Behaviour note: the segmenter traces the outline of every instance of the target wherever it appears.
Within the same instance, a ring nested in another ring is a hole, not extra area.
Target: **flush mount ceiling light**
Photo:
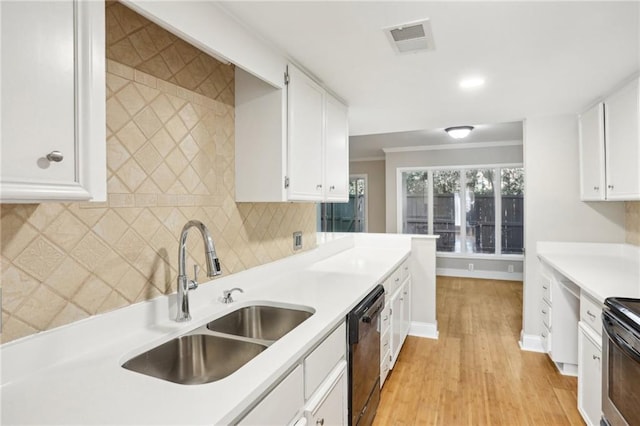
[[[461,139],[467,137],[474,128],[473,126],[453,126],[455,127],[450,127],[445,129],[445,130],[449,135],[450,136],[455,139]]]
[[[485,82],[484,78],[480,77],[471,77],[463,79],[459,82],[459,87],[463,89],[470,89],[477,88],[482,86],[486,83]]]

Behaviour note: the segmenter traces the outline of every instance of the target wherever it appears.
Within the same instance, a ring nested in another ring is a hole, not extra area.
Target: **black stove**
[[[605,301],[605,306],[609,309],[612,314],[625,324],[635,330],[640,335],[640,299],[628,298],[613,298],[607,298]]]

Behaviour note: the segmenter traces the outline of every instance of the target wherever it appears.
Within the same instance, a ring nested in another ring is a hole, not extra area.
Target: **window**
[[[437,242],[438,252],[496,254],[523,254],[523,213],[524,191],[524,170],[520,167],[483,167],[460,169],[426,169],[401,172],[401,208],[402,232],[412,234],[435,234],[440,236]]]
[[[466,186],[465,190],[466,212],[466,251],[473,253],[495,253],[495,220],[494,169],[472,169],[466,171]]]
[[[503,168],[501,171],[501,194],[502,226],[502,253],[507,254],[524,254],[523,227],[524,195],[524,170],[521,168]]]
[[[460,172],[456,170],[433,171],[433,200],[434,210],[433,233],[441,236],[437,241],[437,248],[439,251],[452,252],[460,251],[461,237],[461,224],[460,220],[461,216],[460,205]]]

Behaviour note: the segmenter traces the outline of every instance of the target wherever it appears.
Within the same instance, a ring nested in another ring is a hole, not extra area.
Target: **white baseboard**
[[[409,335],[419,337],[429,338],[434,339],[438,339],[438,332],[437,323],[428,323],[412,321],[410,325]]]
[[[519,342],[520,349],[526,351],[538,352],[543,353],[547,353],[543,346],[541,336],[537,335],[533,335],[521,333],[521,339]]]
[[[478,270],[470,271],[462,269],[444,268],[436,268],[436,275],[441,276],[456,277],[471,278],[516,281],[523,281],[523,273],[512,273],[500,271],[494,271]]]

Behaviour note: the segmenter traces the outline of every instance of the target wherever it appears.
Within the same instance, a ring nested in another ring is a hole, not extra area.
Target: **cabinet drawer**
[[[547,352],[551,352],[551,332],[547,328],[543,326],[543,330],[541,333],[541,340],[542,346],[546,353]]]
[[[304,403],[304,399],[302,394],[303,386],[303,375],[302,366],[299,365],[281,382],[257,405],[237,424],[242,425],[266,425],[289,424],[294,418],[300,408]]]
[[[391,331],[389,330],[384,334],[382,335],[380,345],[380,359],[382,360],[384,356],[385,353],[389,351],[390,347],[390,339]]]
[[[407,258],[400,266],[400,281],[403,282],[411,275],[410,272],[410,258]]]
[[[551,318],[551,307],[544,301],[542,301],[540,310],[541,310],[542,317],[543,319],[543,323],[548,329],[552,329]]]
[[[343,323],[333,332],[310,354],[304,359],[304,373],[305,377],[304,390],[305,399],[309,398],[340,360],[345,357],[346,349],[346,325]]]
[[[383,385],[390,371],[390,351],[387,351],[383,356],[381,359],[380,372],[380,388]]]
[[[389,301],[387,301],[380,315],[380,331],[381,335],[385,334],[388,330],[390,325],[390,305]]]
[[[580,317],[581,321],[592,328],[600,337],[602,333],[602,322],[601,318],[602,312],[602,306],[597,302],[583,292],[581,292],[580,303]]]
[[[399,287],[401,282],[401,273],[400,268],[396,268],[387,278],[384,282],[383,285],[385,289],[385,295],[388,300],[391,297]]]
[[[543,276],[541,285],[543,293],[543,299],[550,303],[551,304],[552,301],[551,296],[551,284],[550,280]]]

